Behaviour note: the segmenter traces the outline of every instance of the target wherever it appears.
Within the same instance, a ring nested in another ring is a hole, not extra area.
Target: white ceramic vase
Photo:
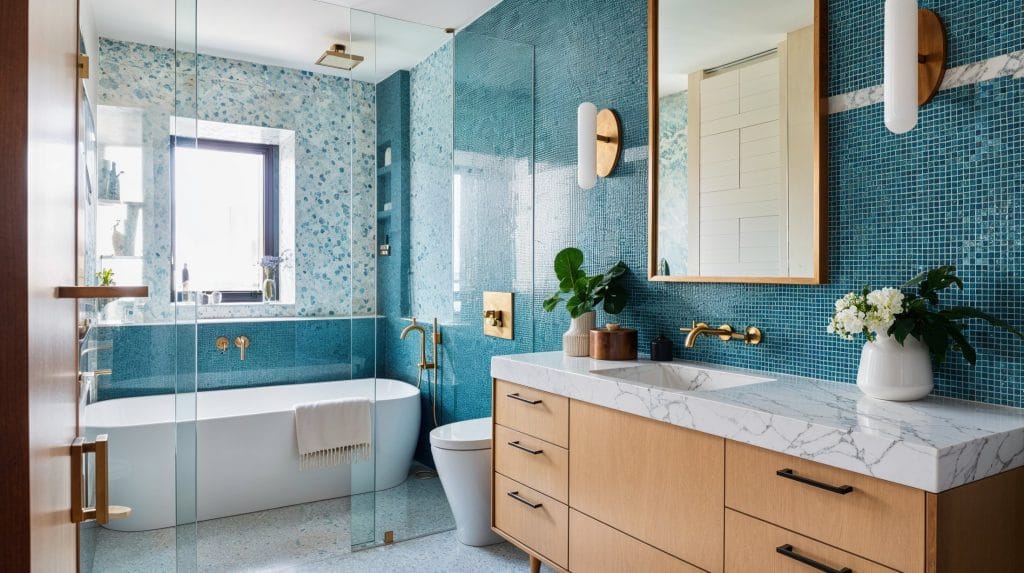
[[[884,334],[878,334],[874,342],[866,342],[862,351],[857,380],[857,385],[867,396],[878,399],[896,401],[909,401],[921,399],[929,394],[934,386],[930,355],[926,345],[912,336],[908,336],[902,345],[891,336]]]
[[[591,311],[571,320],[570,328],[563,335],[563,351],[568,356],[580,357],[589,355],[589,333],[591,329],[595,328],[596,322],[596,311]]]

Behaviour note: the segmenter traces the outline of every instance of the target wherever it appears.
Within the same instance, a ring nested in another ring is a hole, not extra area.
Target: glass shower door
[[[80,50],[88,59],[88,76],[80,80],[78,220],[79,285],[146,288],[146,296],[79,299],[79,428],[85,441],[107,441],[107,465],[92,455],[84,456],[85,503],[96,504],[95,493],[105,476],[112,508],[110,521],[91,520],[80,524],[80,571],[195,571],[195,424],[197,296],[178,287],[179,297],[172,297],[171,220],[170,142],[172,135],[194,128],[195,0],[164,0],[149,7],[172,34],[158,37],[138,33],[133,43],[116,37],[126,22],[116,0],[82,0],[80,4]]]

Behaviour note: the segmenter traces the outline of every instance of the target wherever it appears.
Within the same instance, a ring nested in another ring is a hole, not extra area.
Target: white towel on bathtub
[[[294,405],[298,452],[300,457],[300,470],[327,468],[369,459],[371,444],[371,400],[367,398],[345,398]]]

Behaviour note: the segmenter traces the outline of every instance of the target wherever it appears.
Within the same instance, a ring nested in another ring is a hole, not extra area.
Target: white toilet
[[[436,468],[456,523],[456,536],[461,543],[472,546],[484,546],[504,541],[490,527],[491,462],[492,437],[491,417],[458,422],[438,427],[430,432],[431,449]]]

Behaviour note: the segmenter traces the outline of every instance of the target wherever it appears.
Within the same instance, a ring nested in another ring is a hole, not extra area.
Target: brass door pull
[[[108,436],[103,433],[90,442],[81,437],[76,438],[70,447],[71,459],[71,521],[77,523],[93,519],[102,524],[107,524],[109,520],[128,517],[131,513],[131,508],[120,506],[110,506],[109,501],[109,469]],[[95,479],[95,506],[85,506],[84,467],[85,454],[94,453]]]

